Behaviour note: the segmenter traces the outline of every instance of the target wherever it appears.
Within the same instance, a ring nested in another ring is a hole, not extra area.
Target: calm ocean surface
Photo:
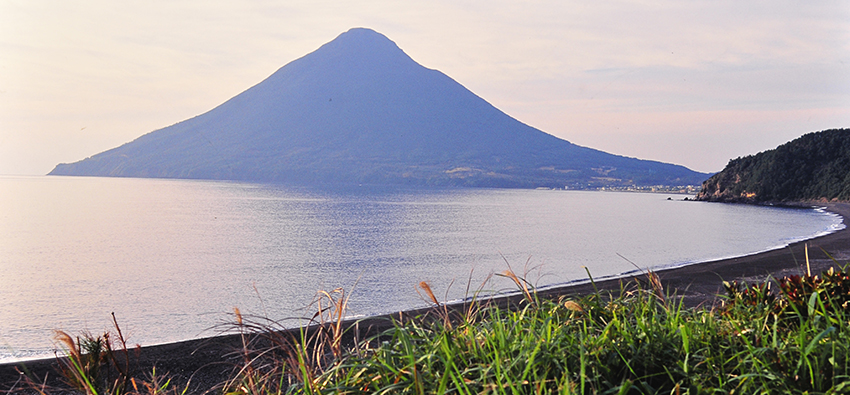
[[[467,189],[435,190],[359,187],[315,189],[229,182],[61,177],[0,177],[0,361],[53,355],[53,329],[98,333],[110,328],[113,311],[130,343],[148,345],[219,334],[216,326],[229,322],[233,307],[295,326],[288,318],[312,315],[307,307],[318,291],[342,287],[351,292],[350,315],[368,315],[426,306],[414,288],[421,281],[429,281],[436,293],[450,300],[464,297],[468,278],[477,287],[490,273],[505,271],[508,262],[518,274],[533,267],[527,278],[541,286],[586,279],[585,266],[596,277],[616,275],[635,269],[621,255],[644,268],[679,265],[760,252],[843,228],[841,218],[822,211],[685,202],[682,195],[565,191]],[[484,287],[489,292],[512,290],[504,279],[495,278]]]

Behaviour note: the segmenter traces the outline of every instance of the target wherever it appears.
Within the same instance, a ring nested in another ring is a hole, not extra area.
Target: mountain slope
[[[204,114],[144,135],[129,143],[75,163],[59,165],[49,174],[218,179],[308,183],[349,182],[522,187],[526,186],[651,185],[697,184],[708,176],[679,166],[617,156],[569,143],[524,124],[503,113],[444,74],[419,65],[383,35],[368,29],[352,29],[307,55],[284,66],[267,79]]]
[[[758,154],[731,160],[724,170],[704,182],[701,191],[697,196],[697,200],[758,203],[821,200],[825,201],[850,200],[850,129],[833,129],[807,134],[771,150],[762,152]]]

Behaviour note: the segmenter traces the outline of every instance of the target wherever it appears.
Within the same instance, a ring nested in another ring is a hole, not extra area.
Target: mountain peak
[[[368,69],[384,72],[392,71],[401,67],[409,67],[416,64],[397,44],[381,33],[367,28],[353,28],[337,36],[334,40],[323,45],[315,51],[300,59],[309,59],[315,61],[307,67],[313,67],[317,64],[327,65],[334,64],[340,67],[357,68],[361,71],[368,71]]]
[[[392,45],[397,45],[384,35],[370,28],[359,27],[355,27],[341,34],[335,39],[330,42],[341,41],[348,41],[348,43],[365,42],[377,42],[392,43]]]
[[[384,35],[368,28],[353,28],[339,35],[333,40],[321,46],[316,52],[322,51],[324,49],[337,51],[342,50],[348,52],[365,52],[370,53],[393,52],[403,52],[397,45],[397,44]]]
[[[76,163],[58,165],[50,174],[217,179],[310,183],[335,182],[527,187],[608,185],[699,184],[706,176],[683,167],[617,156],[575,145],[531,127],[503,113],[443,73],[420,66],[387,37],[371,29],[356,28],[343,33],[311,53],[288,64],[263,81],[204,114],[145,135],[129,143]]]

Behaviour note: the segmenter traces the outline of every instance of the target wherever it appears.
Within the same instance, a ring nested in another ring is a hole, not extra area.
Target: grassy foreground
[[[617,293],[596,292],[581,298],[542,301],[524,280],[507,271],[525,297],[514,309],[497,308],[482,300],[454,310],[437,301],[426,282],[419,287],[441,313],[422,319],[395,323],[391,329],[368,339],[344,342],[342,320],[347,300],[341,290],[320,293],[314,329],[293,335],[271,330],[271,325],[247,320],[236,311],[236,327],[243,333],[242,363],[229,380],[209,389],[212,394],[318,394],[333,393],[440,394],[701,394],[850,393],[850,277],[845,269],[814,275],[793,276],[762,284],[726,284],[727,295],[718,297],[721,302],[710,308],[685,308],[674,295],[665,294],[655,273],[648,273],[647,285],[627,284]],[[121,346],[115,352],[108,336],[78,340],[64,337],[69,357],[63,372],[69,385],[81,392],[93,394],[182,393],[185,388],[167,382],[167,375],[132,378],[121,374]],[[50,390],[33,384],[29,389],[49,394]]]

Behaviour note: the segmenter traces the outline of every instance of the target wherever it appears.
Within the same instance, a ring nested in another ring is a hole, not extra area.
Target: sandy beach
[[[833,258],[840,264],[850,261],[850,229],[846,228],[834,233],[803,242],[796,243],[784,248],[747,256],[701,263],[657,272],[666,290],[680,295],[687,306],[710,306],[717,302],[716,296],[724,292],[722,282],[735,280],[755,283],[792,274],[803,274],[806,270],[805,246],[808,245],[808,255],[812,274],[818,274],[836,264]],[[142,378],[155,367],[157,372],[170,374],[176,384],[190,382],[190,393],[202,392],[212,385],[231,377],[233,370],[238,366],[239,358],[233,353],[241,347],[240,336],[229,335],[147,347],[132,351],[135,368]],[[27,372],[39,382],[45,381],[50,384],[58,384],[55,359],[28,361],[24,364],[0,364],[0,391],[21,387],[23,380],[20,371]],[[357,326],[359,339],[391,326],[389,315],[360,320]],[[593,291],[593,284],[581,284],[548,289],[539,293],[545,297],[555,297],[586,294]],[[822,203],[828,210],[845,218],[845,226],[850,216],[850,203]],[[598,281],[594,284],[600,289],[619,290],[621,282],[631,282],[643,276]],[[428,313],[429,308],[393,314],[393,317],[413,317]],[[517,296],[506,296],[492,300],[495,304],[506,305],[517,302]],[[353,327],[354,321],[347,323]]]

